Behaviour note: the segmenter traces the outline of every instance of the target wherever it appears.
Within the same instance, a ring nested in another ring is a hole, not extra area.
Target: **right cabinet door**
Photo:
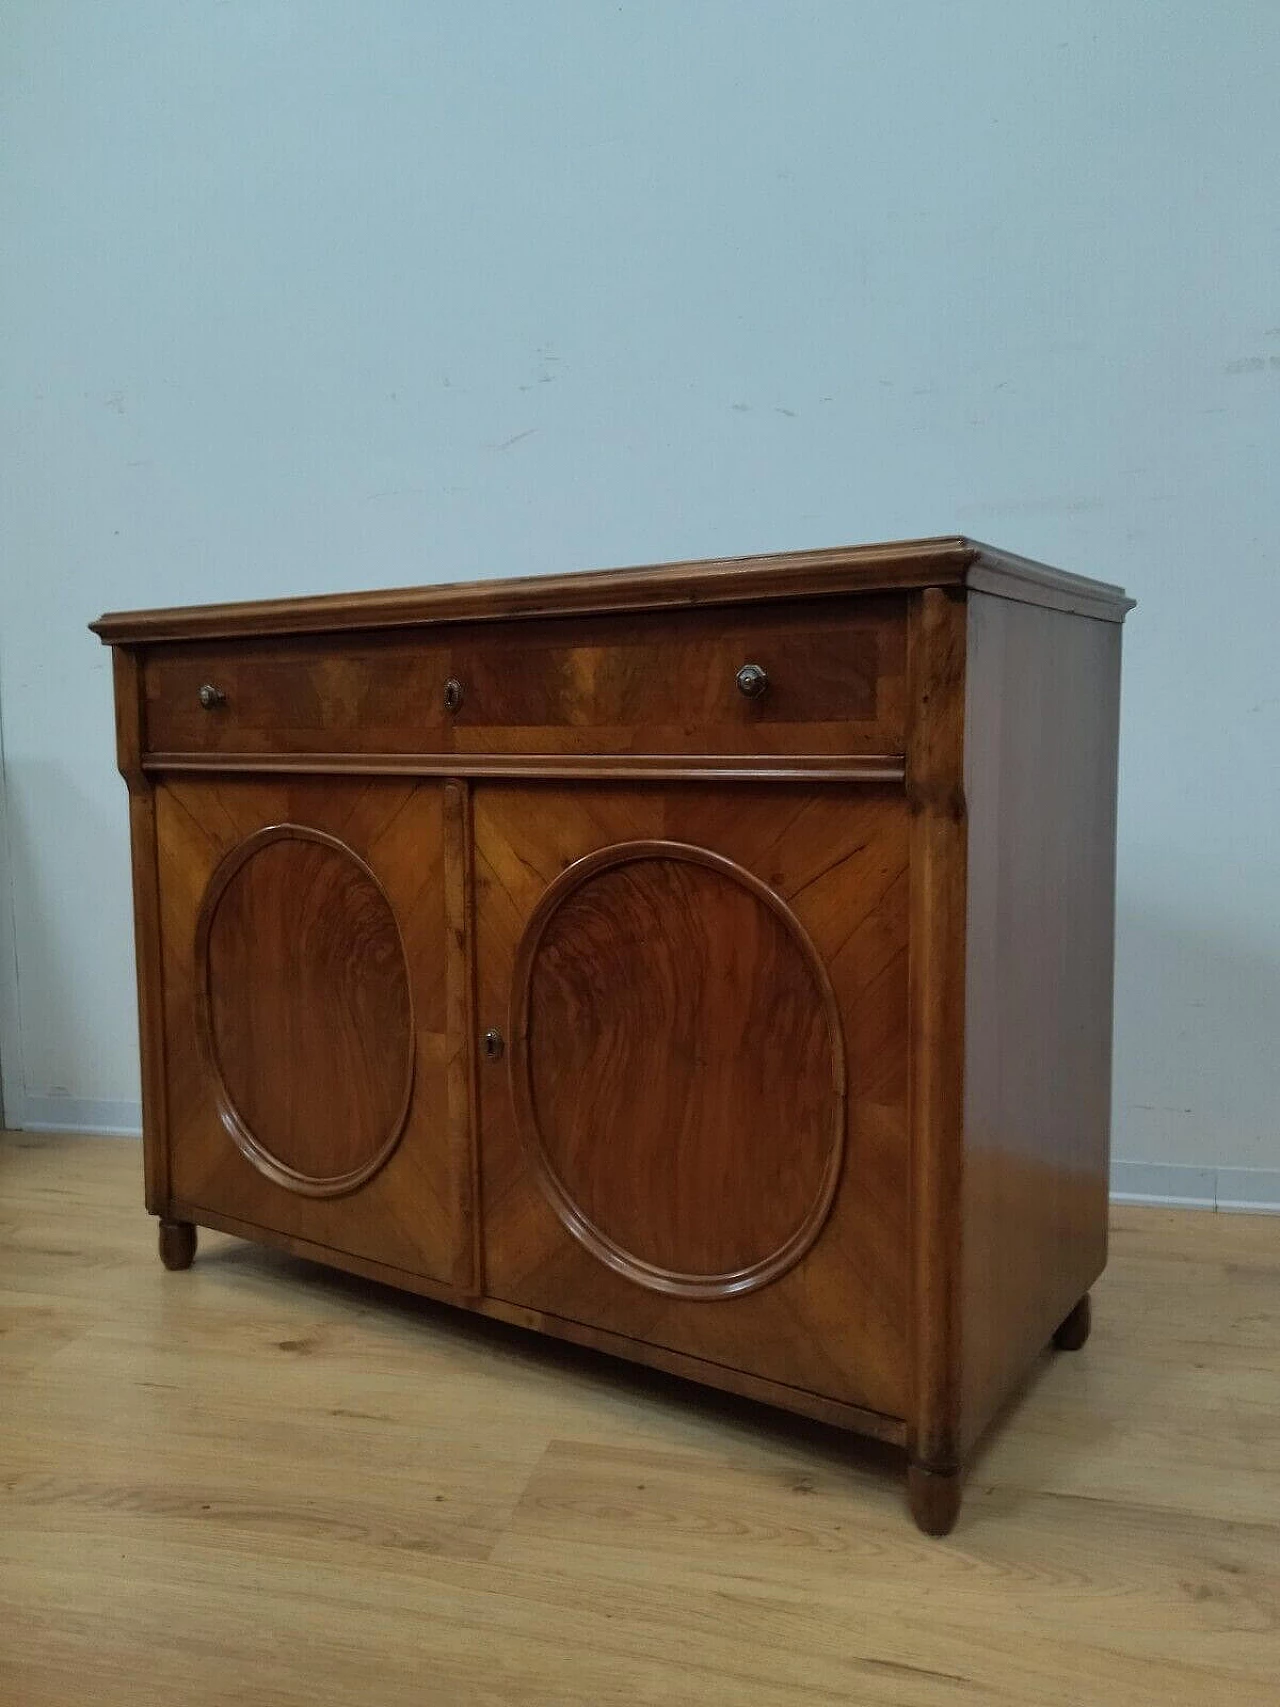
[[[482,1061],[479,1077],[485,1289],[491,1296],[900,1417],[908,1407],[907,812],[901,789],[886,785],[494,784],[475,788],[474,811],[479,1027],[505,1035],[504,1055]]]

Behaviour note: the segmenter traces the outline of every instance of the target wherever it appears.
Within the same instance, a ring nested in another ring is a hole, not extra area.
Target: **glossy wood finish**
[[[227,1707],[228,1703],[339,1707],[569,1707],[1274,1707],[1280,1603],[1280,1297],[1275,1218],[1117,1207],[1093,1340],[1077,1357],[1041,1354],[1017,1418],[984,1445],[950,1539],[928,1541],[904,1521],[893,1453],[815,1423],[567,1346],[208,1231],[189,1275],[160,1275],[137,1199],[140,1156],[132,1143],[27,1133],[0,1139],[0,1699],[9,1707]]]
[[[973,587],[1023,601],[1119,623],[1132,605],[1119,587],[1063,572],[959,535],[819,550],[689,561],[636,568],[447,584],[359,593],[105,614],[90,626],[105,642],[114,645],[228,637],[341,632],[520,618],[745,605],[782,599],[854,595],[937,586]]]
[[[128,789],[137,1002],[142,1045],[140,1071],[144,1145],[144,1193],[147,1212],[161,1214],[170,1196],[166,1055],[155,793],[143,769],[142,746],[144,725],[142,667],[137,651],[120,645],[112,653],[117,760]]]
[[[157,788],[171,1199],[300,1235],[444,1280],[453,1274],[472,1238],[459,1182],[457,1108],[450,1108],[443,786],[381,779],[174,780]],[[219,920],[245,874],[263,871],[262,891],[242,901],[218,951]],[[210,1027],[221,1044],[221,1074],[207,1040]]]
[[[911,1379],[902,1328],[908,1309],[908,1151],[906,1127],[907,813],[899,791],[604,785],[551,797],[542,788],[490,784],[476,790],[478,1031],[496,1025],[518,1041],[504,1060],[479,1067],[486,1294],[513,1304],[659,1345],[894,1417],[906,1415]],[[567,1225],[532,1151],[537,1140],[519,1116],[529,1105],[518,1033],[530,1011],[535,1045],[543,1013],[521,1002],[530,968],[547,967],[553,1014],[564,1011],[559,981],[597,979],[600,970],[569,960],[564,936],[543,956],[538,922],[557,917],[557,882],[591,901],[593,884],[575,885],[575,863],[596,858],[604,876],[623,876],[628,900],[607,951],[600,926],[621,906],[613,883],[602,894],[590,953],[629,956],[640,917],[650,945],[643,989],[677,968],[692,988],[631,1009],[599,985],[601,1042],[625,1048],[591,1065],[575,1039],[550,1043],[586,1080],[580,1102],[569,1083],[537,1115],[590,1121],[602,1150],[589,1204],[661,1262],[638,1276]],[[756,1061],[735,1050],[739,1071],[761,1101],[764,1125],[746,1136],[736,1129],[743,1087],[723,1095],[719,1121],[707,1093],[727,1064],[722,1043],[705,1035],[707,1018],[749,1030]],[[709,883],[661,868],[638,884],[618,856],[654,844],[683,844],[734,868]],[[819,966],[826,968],[838,1013],[847,1082],[845,1147],[837,1192],[827,1212],[839,1080]],[[687,1270],[727,1252],[746,1262],[747,1290],[712,1275],[690,1285]],[[765,970],[778,1030],[772,1038],[749,988],[754,949],[775,958]],[[626,1140],[645,1143],[649,1162],[678,1153],[691,1198],[674,1205],[676,1182],[631,1153]],[[648,1098],[651,1108],[632,1110],[617,1093],[613,1121],[601,1124],[610,1074],[626,1065],[628,1095]],[[751,1288],[751,1265],[793,1231],[770,1284]],[[766,1144],[776,1152],[764,1175],[752,1178],[740,1158],[760,1164]],[[795,925],[750,892],[764,884]],[[728,911],[690,919],[688,899]],[[627,1192],[654,1218],[641,1234]],[[663,1140],[654,1125],[667,1115],[679,1130]],[[772,1202],[782,1180],[786,1215]],[[671,916],[658,920],[654,901],[666,902]]]
[[[912,1299],[910,1313],[914,1381],[911,1440],[913,1463],[932,1474],[949,1478],[961,1462],[959,1387],[962,1351],[959,1287],[961,1226],[959,1214],[965,1161],[962,1097],[966,991],[964,958],[967,845],[963,782],[966,609],[964,600],[948,589],[926,589],[913,610],[910,643],[914,699],[908,792],[911,811],[909,965]]]
[[[684,754],[753,759],[778,754],[833,758],[902,754],[905,722],[905,600],[885,596],[857,602],[817,600],[745,612],[689,611],[673,633],[669,616],[653,614],[456,626],[445,630],[156,646],[145,660],[144,755],[170,765],[179,757],[368,755],[590,757]],[[750,661],[765,667],[769,687],[757,700],[744,697],[735,683],[738,669]],[[446,686],[457,683],[457,709],[446,710]],[[210,709],[200,700],[205,686],[222,696]]]
[[[1054,1332],[1053,1339],[1054,1348],[1061,1351],[1076,1351],[1082,1349],[1089,1339],[1091,1330],[1091,1302],[1089,1294],[1085,1294],[1077,1303]]]
[[[960,1444],[967,1452],[1065,1315],[1100,1275],[1106,1260],[1111,1068],[1115,821],[1121,632],[1117,627],[973,593],[968,600],[965,780],[969,845],[968,855],[964,1104],[965,1165],[960,1234],[963,1250],[958,1296],[963,1322]]]
[[[1103,1261],[1117,674],[1123,594],[959,539],[552,579],[110,617],[95,627],[117,646],[117,739],[131,797],[149,1206],[169,1223],[203,1223],[856,1430],[908,1449],[912,1508],[930,1534],[955,1522],[963,1470],[983,1429],[1057,1331]]]
[[[463,1299],[473,1303],[479,1296],[482,1261],[477,1113],[474,948],[474,874],[470,792],[461,782],[447,782],[443,794],[443,861],[446,938],[446,1076],[449,1129],[451,1197],[460,1214],[451,1281]]]
[[[633,753],[598,756],[590,753],[386,754],[258,754],[157,753],[143,757],[141,768],[144,775],[330,775],[434,777],[459,780],[490,778],[537,778],[547,781],[585,781],[636,780],[710,782],[903,782],[907,770],[902,755],[841,755],[797,753],[765,758],[748,754],[667,754]]]
[[[452,668],[448,645],[428,632],[411,636],[367,634],[277,639],[247,638],[231,644],[158,645],[146,652],[143,751],[219,755],[284,753],[299,755],[347,752],[448,751],[450,729],[443,691]],[[202,685],[213,685],[225,698],[208,710],[199,700]]]
[[[217,868],[205,892],[196,926],[195,1013],[197,1035],[216,1089],[222,1122],[247,1158],[276,1183],[309,1196],[340,1195],[362,1184],[385,1163],[401,1136],[412,1095],[415,1062],[413,1007],[403,943],[387,895],[366,863],[343,840],[297,824],[267,826],[236,845]]]
[[[194,1259],[197,1243],[197,1233],[195,1225],[188,1221],[161,1218],[157,1223],[158,1235],[158,1253],[164,1267],[171,1271],[181,1271],[190,1267]]]
[[[926,1535],[941,1538],[951,1533],[959,1516],[962,1493],[962,1472],[958,1468],[942,1472],[913,1458],[907,1468],[908,1503],[917,1527]]]
[[[569,1231],[597,1258],[638,1285],[681,1298],[717,1298],[757,1289],[795,1265],[815,1241],[830,1211],[842,1168],[845,1126],[845,1067],[840,1011],[822,960],[794,914],[776,892],[729,859],[688,843],[637,841],[604,848],[575,862],[544,892],[524,932],[513,979],[511,1092],[527,1155],[552,1208]]]
[[[745,610],[689,610],[676,622],[665,612],[493,624],[451,631],[453,670],[464,696],[453,722],[452,747],[456,753],[716,754],[751,757],[756,764],[775,755],[901,755],[905,731],[905,598],[869,597],[859,602],[813,599]],[[764,668],[768,688],[758,697],[743,696],[735,677],[749,662]]]

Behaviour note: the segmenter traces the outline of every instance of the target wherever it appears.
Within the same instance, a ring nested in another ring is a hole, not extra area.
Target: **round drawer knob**
[[[444,704],[447,711],[454,713],[458,711],[463,701],[463,690],[461,682],[455,678],[451,678],[445,683],[444,694]]]
[[[198,696],[201,706],[207,711],[212,710],[226,703],[226,694],[212,683],[205,683],[198,689]]]
[[[757,698],[763,695],[768,687],[768,676],[763,667],[753,663],[746,663],[738,670],[735,678],[738,689],[746,698]]]

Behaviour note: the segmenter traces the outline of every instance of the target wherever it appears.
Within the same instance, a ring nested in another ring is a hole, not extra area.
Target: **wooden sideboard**
[[[169,1268],[190,1264],[200,1223],[765,1401],[904,1447],[915,1519],[932,1534],[955,1522],[965,1457],[1047,1342],[1080,1346],[1106,1251],[1117,725],[1124,593],[957,538],[389,592],[106,615],[92,627],[113,648],[119,766],[129,786],[142,1051],[146,1197]]]

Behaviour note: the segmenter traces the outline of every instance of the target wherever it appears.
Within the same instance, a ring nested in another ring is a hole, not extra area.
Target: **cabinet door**
[[[506,1056],[479,1068],[485,1280],[490,1295],[900,1417],[907,1405],[906,808],[900,789],[871,786],[494,785],[476,788],[474,812],[479,1025],[506,1031]]]
[[[319,777],[275,780],[169,779],[156,788],[156,807],[163,956],[170,1195],[173,1200],[442,1280],[451,1277],[459,1250],[466,1118],[450,1120],[446,1034],[448,957],[445,915],[444,786],[437,782]]]

